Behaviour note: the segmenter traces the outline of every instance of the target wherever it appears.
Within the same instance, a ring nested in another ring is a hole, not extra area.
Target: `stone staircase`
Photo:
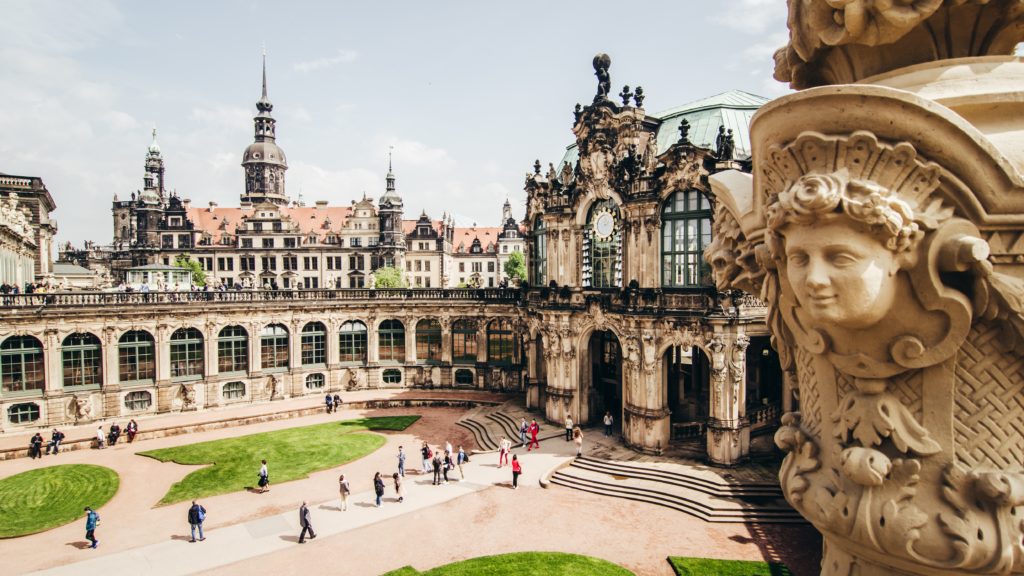
[[[748,481],[729,482],[715,475],[695,471],[690,474],[682,464],[671,469],[581,457],[575,459],[572,464],[557,471],[551,478],[551,483],[593,493],[655,504],[687,513],[709,522],[782,523],[805,523],[804,519],[787,504],[777,483]]]
[[[498,450],[501,437],[504,436],[513,442],[513,447],[519,446],[520,442],[519,430],[520,418],[526,418],[527,422],[537,416],[527,412],[519,401],[513,400],[496,407],[482,407],[466,413],[456,424],[472,432],[477,448],[472,452],[477,453],[493,452]],[[562,430],[543,423],[539,440],[562,436]]]

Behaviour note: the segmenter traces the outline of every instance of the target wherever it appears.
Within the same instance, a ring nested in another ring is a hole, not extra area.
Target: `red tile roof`
[[[282,217],[288,217],[299,225],[300,233],[304,236],[314,233],[323,239],[329,232],[336,233],[341,230],[346,220],[351,216],[352,208],[348,206],[328,206],[326,207],[278,207]],[[209,233],[213,238],[213,242],[217,243],[224,232],[235,234],[236,226],[242,222],[242,218],[252,216],[256,209],[255,207],[216,207],[209,208],[190,207],[187,212],[197,231]],[[226,218],[228,222],[225,231],[220,228]],[[329,228],[323,228],[326,219],[330,220]]]

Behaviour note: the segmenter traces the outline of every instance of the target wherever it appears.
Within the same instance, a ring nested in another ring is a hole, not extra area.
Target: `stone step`
[[[777,483],[743,481],[729,482],[721,480],[716,476],[705,477],[697,474],[689,474],[683,471],[677,472],[653,467],[585,457],[575,459],[573,466],[604,473],[615,476],[641,479],[701,491],[711,496],[737,498],[749,497],[760,498],[784,498],[781,489]]]
[[[490,412],[487,416],[491,421],[496,423],[501,430],[501,433],[508,437],[514,444],[519,444],[519,437],[518,424],[509,416],[501,412]]]
[[[709,522],[780,523],[805,523],[804,519],[783,501],[773,498],[759,504],[746,500],[710,496],[704,492],[667,484],[632,478],[624,478],[571,466],[555,473],[550,483],[593,493],[659,505],[681,511]]]
[[[459,426],[469,429],[473,436],[478,448],[473,452],[484,452],[493,451],[498,449],[498,441],[493,439],[490,435],[486,426],[471,417],[465,417],[456,422]]]

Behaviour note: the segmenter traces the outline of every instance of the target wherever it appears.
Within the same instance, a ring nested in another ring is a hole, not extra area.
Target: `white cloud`
[[[301,190],[305,203],[310,204],[317,200],[326,200],[333,205],[347,205],[351,200],[361,198],[364,191],[370,196],[375,196],[377,191],[383,188],[383,176],[362,168],[342,170],[329,170],[314,164],[299,161],[291,163],[287,175],[287,191],[290,198],[297,199]]]
[[[770,29],[778,29],[779,22],[785,23],[787,11],[787,4],[778,0],[734,0],[722,4],[711,18],[712,21],[738,31],[749,34],[761,34]]]
[[[357,59],[358,53],[353,50],[339,49],[335,55],[326,57],[322,57],[293,64],[293,69],[300,72],[306,73],[317,70],[334,66],[338,64],[351,62]]]

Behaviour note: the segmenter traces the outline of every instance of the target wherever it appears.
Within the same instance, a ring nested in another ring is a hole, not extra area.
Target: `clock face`
[[[597,236],[604,238],[610,237],[614,229],[615,221],[614,223],[614,218],[609,212],[602,212],[597,217],[594,226],[594,230]]]

